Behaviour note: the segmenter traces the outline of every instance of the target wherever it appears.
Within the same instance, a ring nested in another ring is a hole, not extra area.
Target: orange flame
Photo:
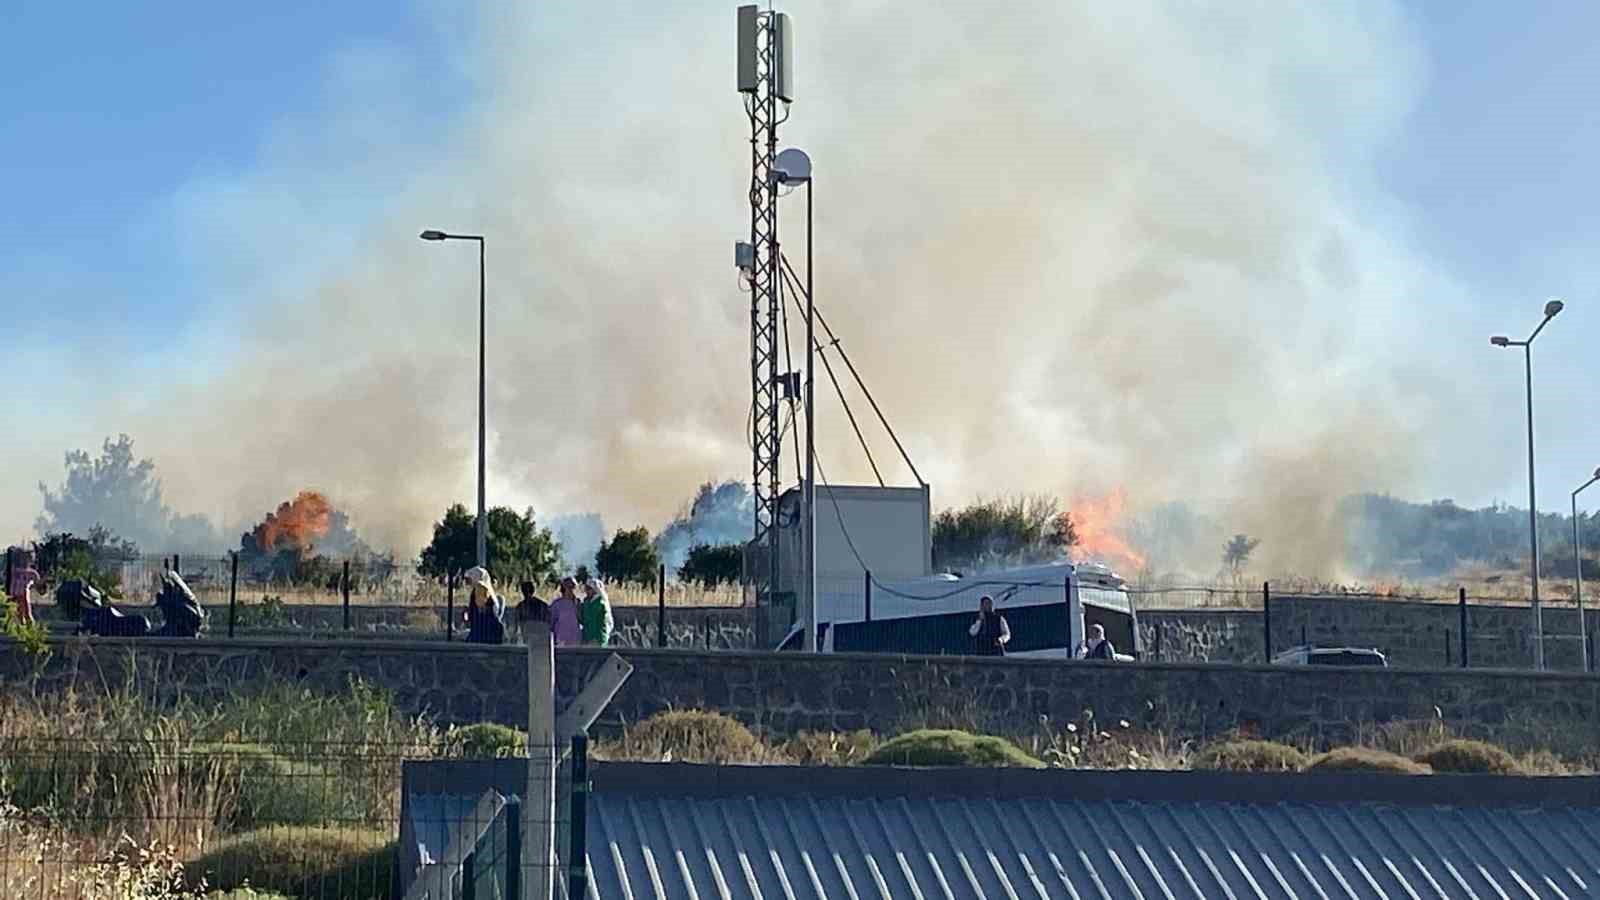
[[[275,513],[269,513],[253,532],[256,545],[262,551],[271,552],[281,540],[297,550],[303,551],[312,547],[315,541],[325,536],[330,529],[333,510],[332,504],[320,492],[305,490],[299,492],[292,501],[280,504]]]
[[[1103,562],[1126,573],[1141,569],[1145,563],[1145,557],[1135,550],[1121,533],[1125,525],[1126,491],[1119,488],[1107,494],[1097,497],[1079,497],[1070,505],[1070,515],[1079,542],[1070,550],[1073,560],[1081,562]]]

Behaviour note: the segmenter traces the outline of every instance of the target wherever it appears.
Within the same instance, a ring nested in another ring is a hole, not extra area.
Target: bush
[[[867,765],[934,766],[971,766],[1044,768],[1044,763],[1026,753],[1005,739],[989,735],[979,735],[953,730],[922,729],[897,736],[883,744],[864,760]]]
[[[1295,747],[1271,741],[1243,739],[1208,744],[1192,761],[1192,768],[1199,770],[1213,770],[1247,772],[1294,772],[1306,767],[1308,760],[1306,755]]]
[[[1495,745],[1480,741],[1459,739],[1450,740],[1414,757],[1416,762],[1429,766],[1433,771],[1460,774],[1481,774],[1514,775],[1525,774],[1523,767],[1509,752]]]
[[[220,842],[185,869],[192,882],[204,878],[208,886],[225,891],[249,887],[258,892],[274,892],[309,900],[387,900],[394,894],[395,844],[384,832],[372,830],[320,828],[272,829],[244,832]]]
[[[310,760],[287,757],[259,744],[242,742],[198,745],[195,753],[220,758],[227,777],[236,784],[237,796],[233,828],[252,829],[273,825],[320,826],[333,824],[358,816],[359,812],[334,775]]]
[[[485,758],[520,757],[525,755],[527,744],[527,734],[504,725],[485,722],[451,730],[445,737],[445,750],[448,756],[473,759]]]
[[[625,730],[621,742],[603,748],[600,755],[620,759],[709,763],[749,763],[770,761],[774,752],[743,724],[723,714],[698,710],[660,712]]]
[[[1401,775],[1425,775],[1431,773],[1431,768],[1402,756],[1384,751],[1357,747],[1335,748],[1312,759],[1303,771],[1312,772],[1358,772]]]
[[[802,732],[784,743],[779,750],[787,760],[801,765],[842,766],[862,764],[879,746],[878,738],[866,729],[847,733],[835,732]]]

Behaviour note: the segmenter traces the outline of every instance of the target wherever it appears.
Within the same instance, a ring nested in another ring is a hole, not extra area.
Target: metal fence
[[[105,898],[177,898],[245,888],[305,900],[394,900],[409,883],[413,897],[431,900],[512,900],[533,867],[524,855],[524,806],[515,792],[502,793],[487,814],[481,803],[401,806],[401,768],[406,759],[473,758],[485,748],[436,745],[296,744],[160,735],[134,740],[70,740],[12,732],[0,738],[0,897],[18,900],[101,900]],[[571,785],[558,782],[558,795],[566,799],[553,826],[562,847],[571,843]],[[424,863],[403,878],[400,836],[412,837]]]

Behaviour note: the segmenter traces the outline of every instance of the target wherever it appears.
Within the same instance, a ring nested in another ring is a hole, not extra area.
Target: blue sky
[[[492,17],[458,13],[454,4],[350,2],[79,4],[11,0],[0,13],[0,193],[0,310],[27,323],[18,355],[22,411],[38,425],[0,487],[0,527],[8,533],[31,522],[35,480],[55,476],[60,451],[130,427],[95,402],[111,385],[160,384],[171,351],[152,348],[165,341],[212,362],[183,376],[202,383],[227,366],[234,324],[274,301],[272,292],[238,295],[229,286],[306,265],[312,278],[406,192],[385,190],[382,177],[401,174],[428,134],[445,139],[493,95],[473,58],[496,51]],[[1542,507],[1552,508],[1600,459],[1594,397],[1600,370],[1590,353],[1600,318],[1600,188],[1592,164],[1600,155],[1600,118],[1593,114],[1592,86],[1600,83],[1600,6],[1578,2],[1533,4],[1428,2],[1400,5],[1422,66],[1416,96],[1345,186],[1382,198],[1365,208],[1399,232],[1458,295],[1416,299],[1417,306],[1475,337],[1482,346],[1444,354],[1486,386],[1485,407],[1521,402],[1518,361],[1487,346],[1490,332],[1526,333],[1547,296],[1564,295],[1570,310],[1539,341]],[[1425,491],[1474,503],[1525,500],[1514,463],[1499,477],[1468,466],[1462,479],[1427,478]],[[282,249],[236,252],[227,234],[235,216],[260,218],[263,208],[280,210]],[[1499,412],[1472,411],[1504,446],[1521,424],[1516,405]],[[414,135],[394,158],[365,167],[381,150],[359,144],[368,132]],[[589,19],[581,12],[548,14],[553,31]],[[272,179],[292,179],[311,171],[293,190],[274,191]],[[1418,356],[1419,347],[1395,346],[1395,357]]]

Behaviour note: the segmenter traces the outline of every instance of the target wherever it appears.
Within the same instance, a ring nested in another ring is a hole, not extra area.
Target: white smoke
[[[1335,566],[1342,541],[1329,511],[1353,490],[1406,490],[1428,466],[1418,435],[1448,442],[1466,386],[1389,350],[1421,334],[1405,301],[1434,287],[1368,183],[1370,159],[1414,97],[1420,67],[1392,3],[1216,4],[1144,0],[1076,4],[1038,1],[1002,5],[794,4],[797,99],[783,136],[816,161],[817,298],[934,487],[938,507],[977,495],[1054,490],[1065,496],[1124,485],[1136,506],[1181,497],[1213,511],[1228,529],[1258,534],[1274,564],[1321,571]],[[114,398],[120,415],[162,424],[148,439],[173,496],[197,508],[262,508],[304,486],[326,491],[370,540],[415,549],[448,501],[472,495],[476,371],[475,258],[470,244],[419,244],[414,234],[427,226],[488,234],[491,485],[543,510],[594,510],[612,522],[662,521],[703,473],[748,470],[748,296],[736,290],[730,244],[747,233],[748,130],[733,84],[733,5],[483,3],[456,50],[474,95],[458,118],[439,123],[408,107],[405,92],[422,74],[387,56],[342,69],[324,118],[283,128],[258,171],[198,186],[181,199],[177,231],[192,251],[228,261],[209,274],[231,307],[255,309],[204,378],[176,379]],[[823,393],[820,450],[836,483],[870,476],[837,405]],[[332,220],[334,252],[286,252],[284,223]],[[783,230],[788,247],[801,250],[799,204],[790,200]],[[370,215],[352,215],[335,200],[371,201]]]

